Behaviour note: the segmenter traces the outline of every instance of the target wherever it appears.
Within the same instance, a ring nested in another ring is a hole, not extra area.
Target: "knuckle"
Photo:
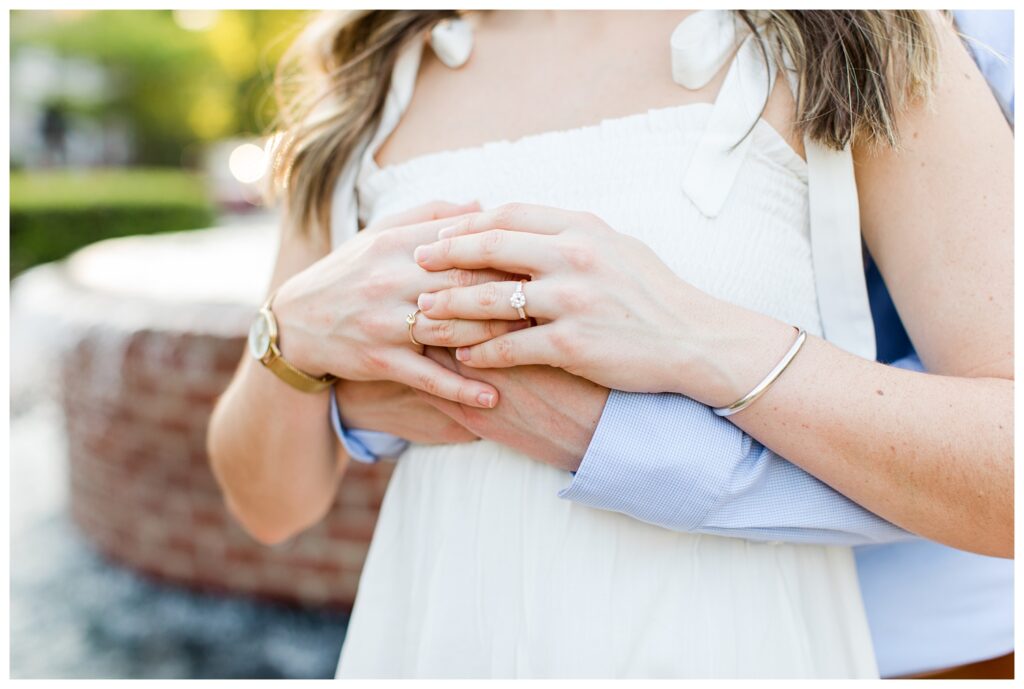
[[[353,326],[368,339],[374,338],[375,326],[375,315],[367,312],[363,312],[353,317]]]
[[[594,266],[597,259],[596,253],[592,246],[576,241],[569,241],[563,240],[560,244],[558,249],[560,255],[565,262],[574,269],[581,272],[590,271]]]
[[[497,252],[503,241],[503,232],[499,230],[491,230],[484,233],[480,236],[480,249],[482,254],[486,256],[490,256]]]
[[[585,230],[588,235],[615,233],[604,219],[595,213],[587,211],[582,211],[580,215],[579,223],[578,227]]]
[[[465,287],[474,285],[475,275],[474,271],[463,269],[452,269],[448,271],[448,285],[454,287]]]
[[[377,299],[385,297],[392,293],[397,286],[396,281],[392,273],[379,269],[373,271],[368,275],[363,287],[362,291],[365,297],[372,299]]]
[[[421,213],[431,219],[436,219],[445,213],[449,211],[452,206],[453,205],[438,199],[435,199],[424,204],[420,209]]]
[[[575,313],[580,311],[583,307],[586,301],[581,292],[571,285],[561,285],[554,289],[553,294],[554,299],[560,310],[570,313]]]
[[[524,209],[522,203],[516,202],[511,202],[502,205],[495,209],[494,214],[495,224],[499,227],[508,227],[512,225],[517,217],[521,216]]]
[[[435,343],[447,345],[455,340],[455,326],[453,321],[449,320],[436,321],[432,326],[432,330],[431,334]]]
[[[548,334],[548,342],[551,349],[559,354],[561,358],[572,358],[577,352],[577,339],[569,336],[568,332],[558,329],[553,329]]]
[[[399,246],[399,237],[397,232],[393,229],[383,229],[374,236],[372,242],[372,250],[378,254],[387,254],[392,252]]]
[[[449,313],[451,311],[453,303],[452,293],[448,290],[444,290],[434,293],[434,302],[431,312],[433,315]]]
[[[409,218],[410,212],[394,212],[382,217],[366,226],[360,234],[367,233],[377,237],[387,232],[396,233],[397,228],[409,224]]]
[[[469,216],[471,217],[464,218],[457,221],[451,226],[456,235],[460,235],[474,227],[474,216]]]
[[[479,305],[486,308],[492,306],[497,302],[498,296],[498,289],[495,283],[491,282],[480,285],[477,291],[477,301]]]
[[[464,426],[477,435],[483,430],[486,418],[486,413],[483,409],[476,407],[466,407],[464,410]]]
[[[396,225],[399,217],[398,214],[390,214],[379,219],[365,227],[363,232],[370,234],[378,234],[388,228]]]
[[[391,368],[389,361],[381,349],[372,349],[365,352],[363,356],[364,362],[364,366],[370,373],[378,375],[386,374]]]
[[[439,382],[434,374],[428,373],[424,373],[417,376],[417,382],[419,389],[436,396],[440,387]]]
[[[390,318],[378,313],[370,317],[367,322],[368,334],[372,335],[374,338],[382,341],[394,339],[399,329],[397,324]]]
[[[509,364],[514,363],[515,359],[515,344],[508,338],[499,338],[494,341],[494,352],[498,361]]]

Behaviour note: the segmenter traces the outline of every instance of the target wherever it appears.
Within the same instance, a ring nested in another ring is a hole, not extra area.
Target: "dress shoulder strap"
[[[819,311],[825,338],[836,346],[873,361],[876,356],[876,340],[867,287],[859,213],[859,201],[850,143],[837,152],[805,136],[803,141],[807,160],[810,239]],[[784,69],[795,100],[798,95],[798,79],[789,53],[783,53]]]

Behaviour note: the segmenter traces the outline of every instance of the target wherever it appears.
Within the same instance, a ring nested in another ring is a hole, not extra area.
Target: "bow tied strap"
[[[670,39],[672,79],[678,84],[690,90],[698,90],[706,86],[725,64],[736,44],[737,36],[736,23],[729,12],[705,10],[692,13],[676,27]]]
[[[722,85],[705,129],[697,143],[683,177],[683,190],[691,201],[705,217],[717,217],[726,202],[754,138],[749,134],[758,121],[763,106],[774,85],[776,71],[772,63],[766,64],[762,56],[760,39],[751,34],[744,40]]]

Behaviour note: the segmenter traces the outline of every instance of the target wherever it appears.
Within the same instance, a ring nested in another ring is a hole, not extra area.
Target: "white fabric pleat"
[[[835,678],[877,676],[850,548],[762,544],[737,539],[674,533],[619,514],[590,509],[553,497],[566,480],[565,473],[528,459],[498,444],[482,441],[473,445],[417,447],[401,461],[387,493],[337,671],[338,678]]]

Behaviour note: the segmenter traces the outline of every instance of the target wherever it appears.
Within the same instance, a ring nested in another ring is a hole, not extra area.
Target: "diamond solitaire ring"
[[[523,290],[523,286],[526,280],[520,280],[510,298],[510,305],[517,310],[520,319],[527,319],[528,317],[524,308],[527,302],[525,294]]]

